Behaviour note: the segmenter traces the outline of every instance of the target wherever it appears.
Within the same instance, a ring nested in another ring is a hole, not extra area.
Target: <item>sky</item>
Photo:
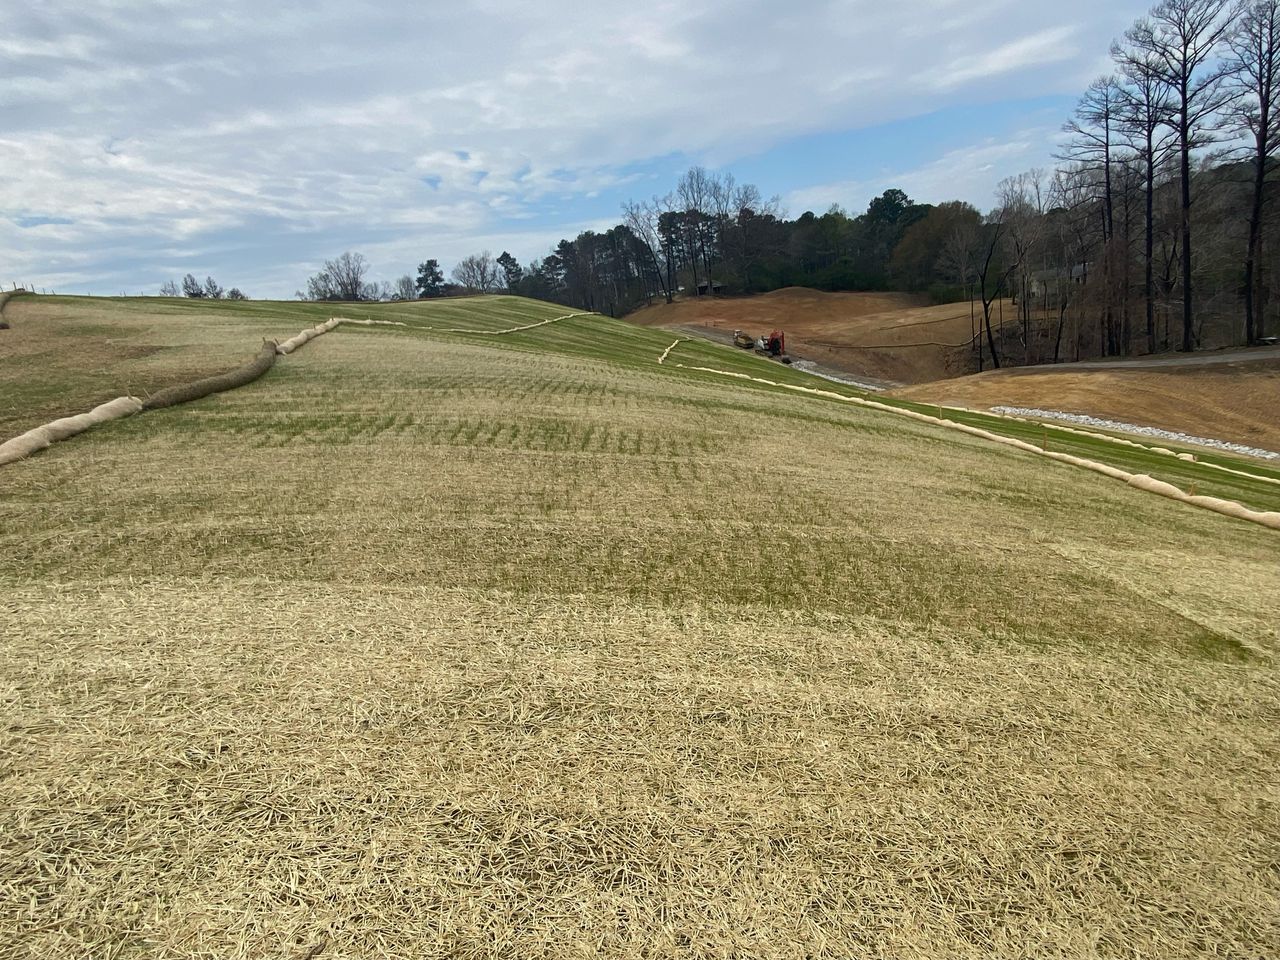
[[[261,298],[291,298],[326,261],[348,250],[365,254],[373,278],[392,281],[434,257],[448,270],[470,252],[510,250],[522,263],[544,256],[559,239],[617,223],[622,202],[665,194],[691,164],[727,171],[781,200],[790,216],[838,204],[855,213],[886,188],[900,187],[919,203],[961,198],[987,210],[999,179],[1035,167],[1051,167],[1062,124],[1089,81],[1108,70],[1109,43],[1146,10],[1142,3],[1078,0],[1067,9],[1052,0],[661,0],[510,0],[267,3],[100,0],[34,0],[0,9],[0,281],[65,293],[148,294],[189,272]]]

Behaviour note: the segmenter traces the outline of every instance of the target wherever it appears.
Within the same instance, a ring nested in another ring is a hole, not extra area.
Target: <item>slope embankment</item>
[[[648,307],[627,317],[632,322],[727,340],[737,328],[757,336],[778,327],[785,331],[791,353],[836,370],[866,378],[899,383],[920,383],[962,373],[958,353],[967,349],[972,333],[969,303],[932,305],[921,295],[888,292],[827,292],[795,287],[755,296],[734,298],[696,298]]]
[[[341,308],[404,326],[343,326],[285,359],[250,387],[102,429],[0,477],[0,677],[5,796],[0,811],[0,940],[33,957],[109,956],[138,950],[171,957],[645,956],[972,957],[1019,960],[1046,943],[1062,956],[1270,957],[1278,934],[1276,854],[1276,538],[1271,532],[919,419],[692,367],[804,384],[800,372],[703,341],[670,346],[673,335],[593,316],[549,323],[564,307],[500,299]],[[150,344],[187,337],[208,345],[207,372],[242,361],[253,344],[320,322],[332,305],[172,305],[173,315],[138,325],[119,315],[108,338]],[[1122,455],[1194,471],[1198,464],[1120,446]],[[62,303],[67,324],[96,304]]]
[[[1280,420],[1276,398],[1280,396],[1280,360],[1251,360],[1243,353],[1238,360],[1197,365],[1097,368],[1028,368],[997,371],[908,387],[893,391],[893,396],[921,402],[984,409],[999,407],[1035,408],[1103,418],[1146,427],[1159,428],[1271,450],[1280,450]]]

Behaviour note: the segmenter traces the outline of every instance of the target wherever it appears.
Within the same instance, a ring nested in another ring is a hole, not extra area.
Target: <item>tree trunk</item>
[[[994,368],[999,369],[1001,365],[995,341],[993,336],[990,313],[991,302],[984,299],[983,305],[985,330]]]
[[[1154,240],[1154,154],[1153,129],[1148,125],[1147,132],[1145,217],[1144,252],[1145,256],[1144,285],[1147,344],[1148,354],[1156,353],[1156,335],[1154,305],[1153,252]]]
[[[1030,363],[1030,317],[1029,286],[1024,273],[1022,280],[1023,335],[1024,357],[1024,366]]]
[[[1190,131],[1187,113],[1187,97],[1186,80],[1182,85],[1182,112],[1180,122],[1181,217],[1183,313],[1182,351],[1188,352],[1194,349],[1193,336],[1193,303],[1191,228],[1190,218],[1191,198],[1190,165]]]
[[[1060,301],[1058,324],[1054,345],[1053,364],[1059,362],[1062,337],[1065,324],[1065,317],[1067,304],[1065,300]]]
[[[666,293],[667,303],[672,304],[675,290],[675,275],[673,255],[669,244],[665,248],[666,270]]]
[[[1246,329],[1245,334],[1245,345],[1252,345],[1260,335],[1259,325],[1256,318],[1258,306],[1255,297],[1257,285],[1256,270],[1261,237],[1261,224],[1265,178],[1266,144],[1266,107],[1264,102],[1263,124],[1260,124],[1254,161],[1255,168],[1254,187],[1250,214],[1248,244],[1245,263],[1244,284]]]

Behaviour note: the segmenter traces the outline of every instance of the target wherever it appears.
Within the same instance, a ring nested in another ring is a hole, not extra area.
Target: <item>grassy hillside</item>
[[[1280,542],[1274,532],[1151,496],[1102,477],[892,415],[654,362],[673,335],[589,316],[496,338],[441,328],[501,329],[565,313],[547,303],[487,299],[340,309],[409,325],[338,328],[239,391],[109,424],[0,471],[0,680],[6,723],[0,730],[0,938],[22,956],[360,956],[1264,956],[1280,947],[1275,770],[1280,753],[1275,597],[1280,595]],[[326,306],[55,299],[16,300],[6,312],[29,353],[0,363],[6,434],[95,401],[241,362],[259,344],[335,312]],[[1275,510],[1280,488],[1093,441],[1099,454]],[[672,358],[800,383],[804,375],[713,343],[683,343]]]

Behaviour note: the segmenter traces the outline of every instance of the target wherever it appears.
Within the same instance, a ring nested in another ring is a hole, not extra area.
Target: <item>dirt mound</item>
[[[1218,364],[1195,367],[1134,368],[1063,370],[1018,369],[996,371],[897,390],[894,395],[909,399],[983,409],[1002,405],[1046,409],[1102,417],[1139,425],[1163,428],[1280,451],[1280,425],[1275,414],[1275,398],[1280,395],[1280,361],[1265,360]]]
[[[954,354],[967,346],[971,333],[969,303],[929,305],[923,296],[904,293],[828,292],[792,287],[753,297],[688,299],[646,308],[627,318],[642,325],[679,329],[723,340],[738,328],[759,336],[778,326],[785,331],[790,352],[799,357],[856,375],[905,383],[918,383],[956,375]]]

